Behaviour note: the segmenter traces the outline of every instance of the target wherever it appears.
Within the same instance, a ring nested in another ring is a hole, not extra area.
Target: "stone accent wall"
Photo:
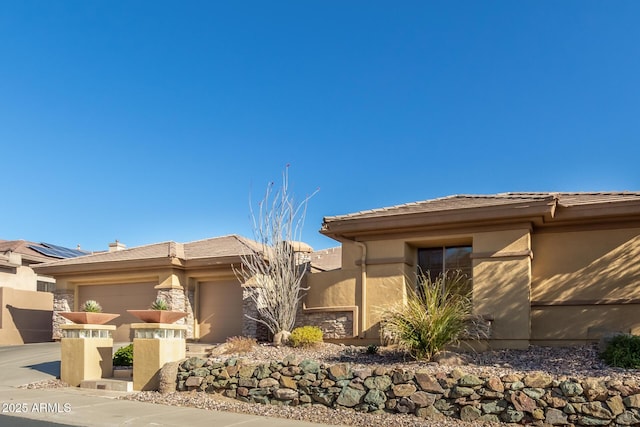
[[[52,335],[52,339],[57,340],[62,338],[62,331],[60,326],[65,324],[72,323],[58,314],[60,312],[66,312],[73,311],[74,303],[74,292],[71,290],[55,290],[53,297]]]
[[[194,338],[194,334],[193,327],[195,319],[194,312],[193,308],[195,303],[195,290],[190,289],[186,292],[187,296],[185,303],[186,307],[185,308],[188,314],[186,318],[186,323],[187,321],[188,328],[186,332],[186,339]]]
[[[243,287],[242,291],[243,293],[243,319],[242,336],[256,338],[257,336],[258,322],[247,317],[257,318],[258,314],[257,308],[255,303],[253,299],[251,298],[251,294],[257,291],[251,287]]]
[[[335,408],[349,408],[357,411],[408,414],[432,420],[451,418],[469,421],[499,422],[541,425],[617,425],[624,426],[640,424],[640,380],[605,380],[598,378],[579,380],[565,377],[555,378],[542,373],[514,374],[501,377],[469,375],[457,368],[450,373],[435,373],[425,370],[388,369],[383,367],[354,369],[347,363],[326,366],[312,360],[301,360],[293,354],[282,361],[256,365],[246,364],[240,359],[229,359],[223,362],[192,357],[179,365],[176,381],[178,391],[196,391],[217,393],[246,402],[281,405],[304,406],[319,404]]]
[[[328,339],[352,338],[353,334],[353,311],[339,311],[313,312],[305,313],[300,310],[296,320],[296,327],[303,326],[318,326],[323,332],[323,338]]]
[[[159,289],[157,295],[157,299],[161,299],[167,302],[170,310],[181,311],[188,313],[187,317],[181,319],[175,322],[177,324],[187,325],[187,338],[193,338],[193,323],[194,317],[191,302],[183,289],[171,288],[173,289]]]
[[[254,300],[251,296],[253,292],[259,292],[258,288],[247,286],[243,286],[243,319],[242,336],[254,338],[260,341],[269,341],[270,339],[268,328],[263,324],[247,317],[248,316],[255,318],[259,318],[258,310]]]

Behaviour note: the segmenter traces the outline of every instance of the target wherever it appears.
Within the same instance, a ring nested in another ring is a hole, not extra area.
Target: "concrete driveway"
[[[43,343],[29,344],[17,346],[4,346],[0,347],[0,387],[16,387],[24,384],[58,378],[60,374],[60,344],[55,342]]]

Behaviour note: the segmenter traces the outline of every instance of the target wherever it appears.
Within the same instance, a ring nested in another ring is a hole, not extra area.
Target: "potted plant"
[[[120,316],[119,314],[107,313],[103,313],[101,305],[96,300],[87,300],[82,305],[79,312],[58,312],[61,316],[77,324],[95,324],[99,325],[104,324]]]
[[[178,320],[186,317],[187,313],[185,312],[169,310],[169,306],[165,299],[157,298],[151,305],[149,309],[145,310],[126,310],[128,312],[144,322],[149,323],[173,323]]]

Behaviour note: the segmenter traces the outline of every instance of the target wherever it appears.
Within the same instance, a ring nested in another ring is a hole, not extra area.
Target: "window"
[[[418,276],[429,273],[430,277],[434,280],[440,275],[444,273],[452,273],[459,271],[468,278],[467,290],[471,291],[472,277],[472,262],[471,258],[472,246],[451,246],[449,247],[443,246],[434,248],[424,248],[418,249]]]
[[[55,288],[55,283],[48,282],[42,281],[37,281],[37,291],[42,292],[54,292]]]

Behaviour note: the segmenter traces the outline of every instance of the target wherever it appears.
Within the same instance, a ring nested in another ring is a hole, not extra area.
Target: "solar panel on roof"
[[[85,255],[89,253],[84,251],[74,249],[66,248],[61,246],[45,243],[41,243],[42,246],[38,246],[32,245],[28,247],[44,255],[56,258],[66,259],[67,258],[72,258]]]

